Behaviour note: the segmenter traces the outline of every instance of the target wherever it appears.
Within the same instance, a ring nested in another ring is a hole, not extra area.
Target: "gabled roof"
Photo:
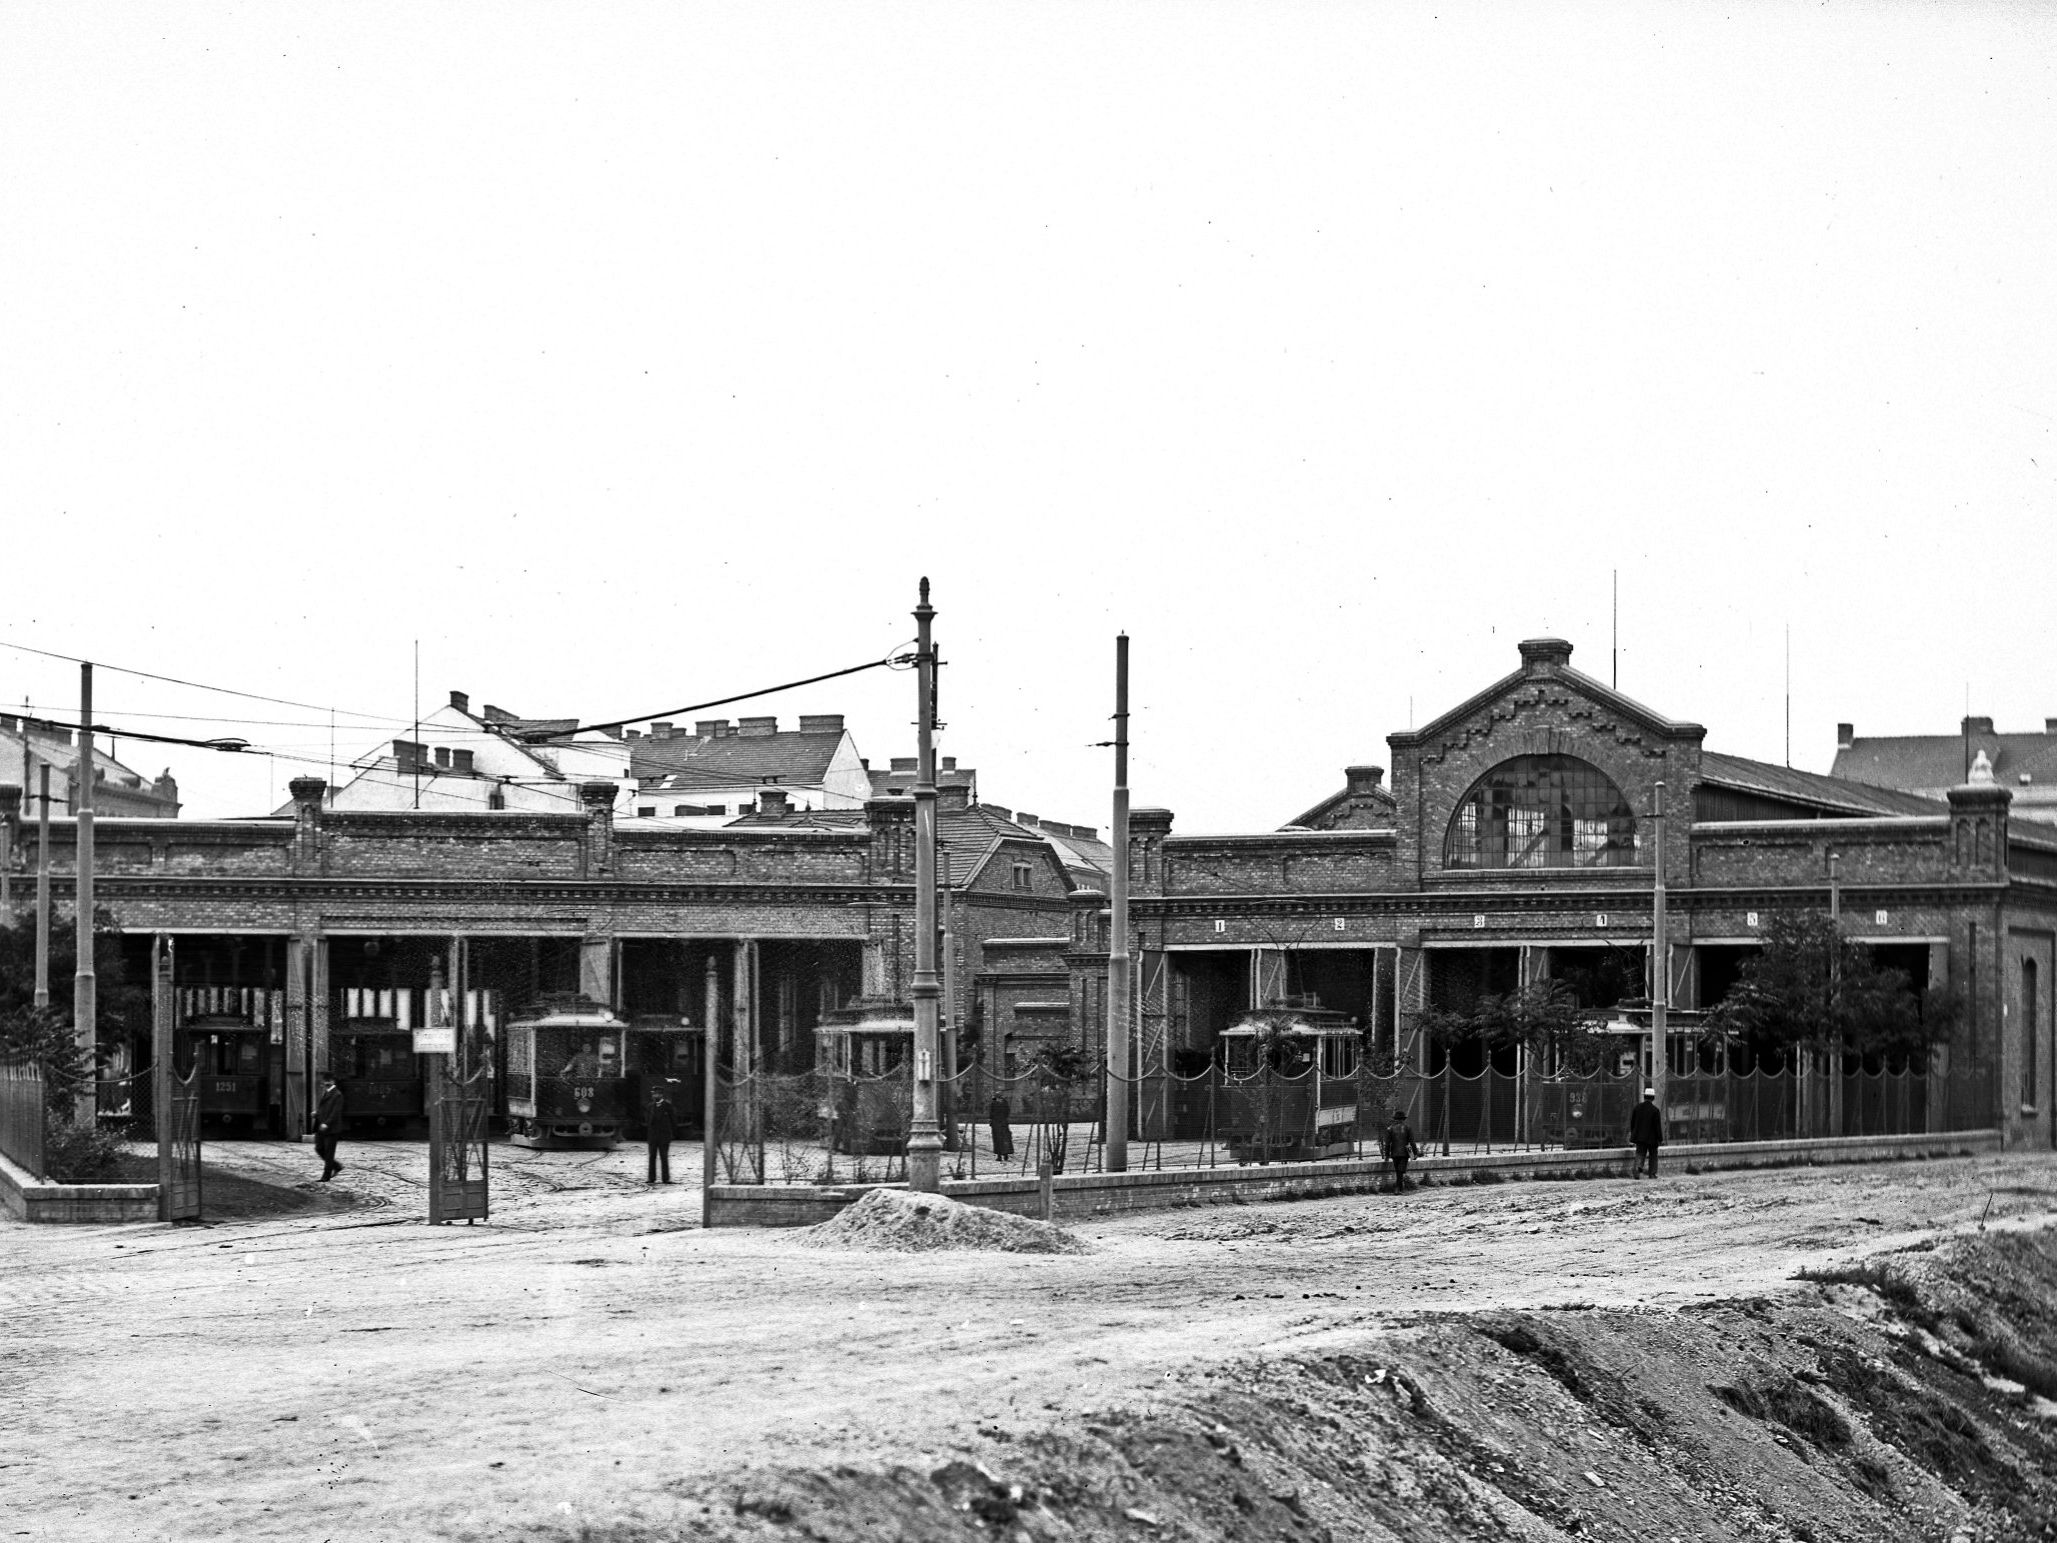
[[[1921,816],[1947,813],[1947,805],[1938,799],[1714,752],[1702,751],[1700,783],[1805,805],[1839,815]]]
[[[1539,639],[1523,643],[1524,666],[1418,729],[1390,734],[1388,742],[1397,745],[1423,743],[1489,705],[1494,700],[1527,681],[1554,681],[1570,686],[1599,705],[1656,733],[1679,738],[1705,737],[1704,725],[1671,719],[1566,664],[1572,645],[1555,639]],[[1553,657],[1557,662],[1547,670],[1533,671],[1527,661],[1531,655]]]
[[[1975,730],[1970,734],[1860,737],[1838,751],[1830,773],[1832,777],[1902,789],[1943,789],[1964,783],[1968,759],[1981,750],[1988,756],[1996,781],[2014,790],[2025,772],[2033,785],[2057,781],[2057,733],[1999,733]]]
[[[737,786],[773,782],[789,786],[821,786],[848,731],[785,731],[768,734],[738,734],[713,737],[674,735],[664,738],[643,736],[631,744],[631,774],[644,779],[680,775],[686,783],[704,786]]]

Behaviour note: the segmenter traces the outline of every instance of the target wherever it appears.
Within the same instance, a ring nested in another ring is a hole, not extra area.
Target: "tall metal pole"
[[[49,836],[50,768],[47,762],[39,766],[39,804],[36,897],[35,978],[33,1004],[38,1010],[47,1010],[50,1005],[49,962],[51,917]]]
[[[1124,632],[1116,638],[1115,723],[1115,774],[1112,798],[1111,929],[1107,992],[1106,1052],[1108,1064],[1105,1164],[1108,1172],[1126,1172],[1132,1060],[1131,961],[1129,934],[1128,828],[1129,824],[1128,747],[1128,637]]]
[[[1668,1069],[1669,951],[1665,856],[1665,783],[1659,780],[1655,789],[1655,870],[1652,922],[1653,976],[1652,1009],[1653,1069],[1651,1083],[1660,1113],[1666,1108]]]
[[[915,788],[916,878],[915,964],[911,992],[915,1026],[912,1107],[907,1149],[908,1185],[913,1192],[939,1192],[941,1140],[938,1122],[937,1077],[941,988],[937,968],[937,791],[934,746],[936,665],[930,629],[934,612],[929,603],[929,580],[921,579],[919,604],[913,613],[918,624],[918,774]]]
[[[720,996],[719,969],[716,957],[710,952],[704,970],[703,1045],[703,1227],[712,1225],[711,1189],[716,1183],[720,1117],[718,1075],[720,1039]]]
[[[92,664],[81,664],[81,722],[78,751],[75,878],[76,954],[74,997],[74,1034],[79,1047],[89,1057],[95,1053],[97,1038],[97,985],[94,963],[94,810],[95,772],[93,750]]]

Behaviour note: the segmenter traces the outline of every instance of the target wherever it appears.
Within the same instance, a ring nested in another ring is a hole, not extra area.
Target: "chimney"
[[[939,767],[941,771],[947,772],[956,770],[957,762],[955,756],[945,756],[940,758]]]
[[[1851,749],[1854,741],[1854,724],[1847,722],[1839,722],[1837,726],[1837,746],[1839,750]]]
[[[805,733],[841,733],[844,729],[844,714],[801,715],[799,722],[799,731]]]
[[[1381,786],[1385,768],[1374,765],[1354,765],[1345,768],[1347,791],[1350,796],[1363,796],[1378,790]]]
[[[695,735],[704,738],[716,738],[726,736],[731,729],[727,719],[701,720],[695,722]]]
[[[462,691],[452,690],[449,694],[449,705],[458,711],[469,714],[469,701],[468,694]]]
[[[738,722],[738,734],[746,736],[767,736],[777,733],[777,718],[773,716],[741,718]]]
[[[625,739],[632,743],[642,738],[642,731],[631,728],[625,731]]]
[[[1552,674],[1568,665],[1573,646],[1564,640],[1555,638],[1528,639],[1520,643],[1519,650],[1523,663],[1523,674],[1530,676]]]
[[[894,773],[912,773],[918,770],[918,757],[893,757],[890,761],[890,771]]]
[[[496,724],[508,724],[516,721],[516,716],[504,709],[492,704],[487,704],[482,709],[481,716],[486,722]]]
[[[784,788],[769,787],[759,790],[759,815],[783,817],[790,812],[789,794]]]
[[[312,874],[319,872],[321,857],[320,825],[324,798],[328,785],[322,778],[304,777],[289,780],[289,789],[295,805],[295,830],[292,865],[297,873]]]
[[[969,807],[970,795],[970,788],[962,782],[938,786],[937,807],[939,811],[964,810]]]
[[[1993,719],[1989,716],[1967,716],[1962,719],[1961,730],[1962,735],[1984,734],[1989,735],[1994,733]]]
[[[2045,721],[2044,734],[2057,736],[2057,718],[2046,718]]]

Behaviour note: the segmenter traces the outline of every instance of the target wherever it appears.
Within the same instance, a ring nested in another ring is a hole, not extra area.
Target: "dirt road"
[[[1797,1269],[1977,1226],[2035,1226],[2057,1219],[2057,1162],[2049,1154],[1668,1178],[1464,1187],[1276,1206],[1161,1213],[1082,1227],[1089,1256],[889,1255],[807,1250],[787,1234],[700,1231],[691,1187],[643,1187],[636,1154],[530,1154],[495,1148],[496,1214],[489,1226],[426,1227],[419,1147],[348,1146],[342,1187],[363,1202],[351,1210],[194,1228],[33,1228],[0,1220],[0,1535],[33,1539],[391,1538],[602,1534],[622,1516],[648,1514],[683,1485],[762,1465],[939,1461],[959,1440],[1046,1428],[1111,1405],[1147,1410],[1152,1392],[1236,1359],[1363,1346],[1421,1311],[1587,1306],[1656,1309],[1783,1290]],[[305,1181],[305,1151],[230,1144],[209,1151],[240,1170]],[[683,1176],[696,1171],[697,1150],[677,1150]]]

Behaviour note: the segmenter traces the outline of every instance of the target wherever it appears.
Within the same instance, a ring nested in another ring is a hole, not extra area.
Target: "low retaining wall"
[[[156,1221],[159,1215],[159,1186],[153,1183],[69,1184],[37,1179],[0,1155],[0,1206],[17,1219],[29,1222],[118,1223]]]
[[[1051,1181],[1051,1210],[1055,1220],[1072,1221],[1130,1211],[1313,1198],[1371,1192],[1390,1179],[1387,1165],[1371,1158],[1298,1163],[1055,1175]],[[2003,1149],[2001,1132],[1989,1130],[1940,1134],[1673,1145],[1662,1149],[1662,1168],[1674,1178],[1688,1166],[1701,1170],[1971,1155]],[[705,1197],[706,1226],[806,1226],[826,1220],[873,1188],[902,1186],[715,1185]],[[1429,1156],[1410,1163],[1410,1173],[1445,1184],[1485,1171],[1506,1179],[1629,1176],[1632,1153],[1625,1147]],[[1041,1183],[1034,1176],[943,1181],[943,1194],[968,1203],[1029,1216],[1042,1215]]]

